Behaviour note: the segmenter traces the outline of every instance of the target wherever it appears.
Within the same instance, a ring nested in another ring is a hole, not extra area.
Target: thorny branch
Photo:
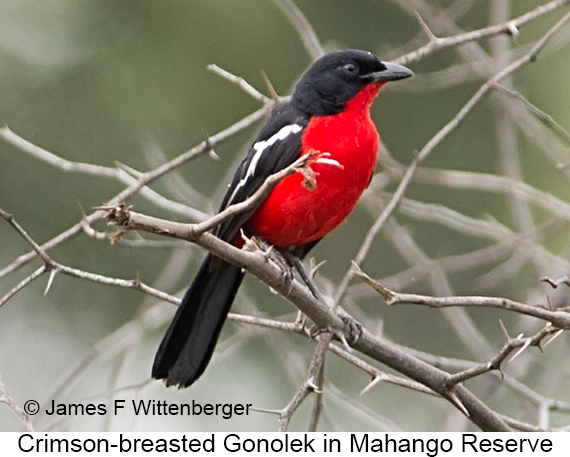
[[[317,406],[314,413],[317,417],[311,420],[312,424],[316,425],[318,422],[318,417],[320,406],[320,398],[322,395],[322,373],[325,360],[325,356],[332,339],[332,333],[324,333],[317,337],[318,341],[307,373],[307,377],[291,400],[279,413],[279,431],[287,431],[289,423],[293,415],[303,402],[310,394],[314,394],[317,398],[316,403]],[[308,429],[314,431],[316,427],[310,427]]]
[[[142,283],[138,278],[130,281],[112,278],[69,267],[54,260],[47,252],[85,230],[106,211],[127,230],[144,230],[195,242],[225,259],[243,267],[286,297],[307,315],[317,326],[343,333],[346,329],[343,320],[319,303],[299,284],[284,284],[279,269],[254,247],[248,245],[250,250],[240,251],[212,236],[208,231],[232,215],[249,208],[265,196],[279,179],[303,166],[303,161],[288,169],[284,175],[271,177],[258,193],[242,204],[232,206],[218,215],[211,217],[199,210],[165,198],[148,185],[199,155],[212,151],[213,147],[265,116],[274,107],[274,100],[265,96],[243,79],[213,65],[208,68],[232,82],[263,104],[262,108],[175,158],[148,172],[142,173],[118,163],[115,168],[69,161],[29,142],[5,127],[0,128],[0,137],[20,150],[63,171],[105,177],[126,184],[126,188],[109,200],[105,207],[86,216],[79,222],[41,246],[6,211],[0,210],[0,214],[31,247],[33,251],[21,256],[0,271],[0,279],[19,269],[38,256],[44,264],[27,276],[0,298],[0,307],[41,275],[49,273],[47,292],[57,272],[109,285],[134,288],[163,301],[178,303],[179,299]],[[321,333],[304,382],[286,407],[279,411],[281,429],[286,429],[293,414],[312,392],[317,397],[309,429],[316,429],[322,408],[323,366],[325,353],[329,350],[372,377],[365,391],[373,389],[381,380],[423,393],[445,398],[483,430],[507,430],[509,426],[523,430],[548,429],[548,412],[552,410],[569,410],[568,405],[541,396],[502,373],[502,364],[519,356],[526,347],[539,346],[548,335],[554,337],[569,328],[570,316],[566,309],[528,305],[504,298],[484,297],[435,297],[395,292],[373,281],[355,268],[349,271],[336,289],[334,303],[339,307],[347,298],[348,285],[354,274],[359,274],[391,303],[413,303],[436,307],[493,307],[547,321],[547,325],[531,336],[510,337],[504,329],[505,343],[487,362],[470,365],[452,375],[437,368],[437,363],[427,357],[415,355],[373,335],[366,328],[360,339],[352,343],[352,348],[412,379],[385,373],[364,360],[357,354],[330,342],[332,333]],[[496,187],[524,199],[529,199],[563,218],[570,219],[570,205],[522,182],[510,182],[507,178],[484,175],[474,177],[458,172],[423,170],[418,166],[466,116],[492,88],[519,101],[537,118],[563,139],[568,141],[568,132],[550,116],[537,108],[518,92],[498,83],[526,63],[534,61],[547,42],[570,18],[568,13],[552,27],[525,53],[487,80],[449,123],[440,130],[416,155],[411,165],[400,172],[400,185],[368,233],[355,260],[359,266],[371,250],[373,241],[398,207],[410,203],[403,198],[412,181],[438,175],[437,184],[452,186],[451,176],[459,176],[486,190]],[[507,384],[538,405],[541,412],[540,427],[493,412],[461,384],[493,370],[500,370]],[[540,6],[514,19],[469,32],[443,37],[437,37],[420,15],[418,20],[429,42],[395,60],[401,63],[417,61],[440,50],[502,34],[515,37],[523,26],[548,13],[570,4],[570,0],[555,0]],[[306,17],[290,0],[275,1],[294,25],[313,59],[323,54],[323,48]],[[178,224],[132,212],[120,203],[136,194],[141,195],[158,206],[200,222],[194,224]],[[290,322],[231,314],[231,318],[240,322],[305,335],[303,321]],[[74,377],[101,354],[125,346],[124,335],[132,334],[129,324],[120,329],[106,341],[70,376]],[[27,429],[32,430],[32,422],[7,395],[0,379],[0,399],[20,416]],[[483,228],[505,239],[513,235],[497,229],[497,225],[488,224]],[[553,286],[570,281],[543,278]],[[141,321],[149,322],[149,315],[140,316]]]
[[[512,37],[516,37],[519,33],[519,28],[528,23],[543,15],[566,5],[570,4],[570,0],[554,0],[522,15],[509,21],[473,31],[443,38],[437,37],[431,32],[428,34],[429,42],[423,46],[415,50],[396,59],[396,63],[406,64],[419,60],[429,54],[446,48],[453,47],[466,43],[479,40],[501,34],[506,34]],[[430,29],[425,25],[428,30]]]
[[[463,107],[459,111],[456,116],[434,135],[416,155],[404,174],[394,195],[380,216],[368,232],[354,261],[358,266],[362,263],[370,249],[372,242],[390,216],[398,207],[405,192],[412,180],[420,163],[427,157],[442,140],[462,122],[467,115],[479,102],[483,96],[499,82],[525,64],[535,59],[551,37],[565,24],[570,20],[570,12],[563,16],[526,54],[513,62],[482,85]],[[335,305],[340,305],[343,299],[352,276],[352,270],[348,270],[339,288],[335,298]]]
[[[19,416],[23,423],[27,431],[32,432],[35,430],[29,416],[19,405],[12,397],[9,393],[3,379],[0,374],[0,402],[5,404],[15,413]]]
[[[222,259],[244,268],[284,296],[302,311],[320,328],[326,328],[335,333],[342,332],[353,348],[381,362],[426,385],[448,400],[484,430],[507,431],[509,426],[463,387],[457,386],[452,389],[445,388],[445,374],[397,349],[386,341],[375,337],[365,330],[356,341],[348,331],[345,322],[337,315],[313,297],[309,291],[283,281],[283,276],[278,267],[274,265],[268,265],[265,255],[257,251],[240,250],[220,240],[212,234],[206,232],[198,235],[193,241],[207,249]],[[189,231],[187,225],[165,221],[136,213],[123,206],[118,206],[109,211],[109,219],[126,228],[148,231],[154,233],[165,233],[169,236],[187,239]]]
[[[503,309],[535,317],[549,322],[559,329],[570,329],[570,314],[566,311],[560,311],[549,309],[543,306],[532,306],[517,302],[509,299],[497,297],[469,296],[435,297],[416,294],[401,293],[395,292],[383,286],[368,276],[355,264],[353,265],[356,274],[382,295],[388,305],[405,304],[410,304],[425,305],[433,308],[456,307],[487,307]]]

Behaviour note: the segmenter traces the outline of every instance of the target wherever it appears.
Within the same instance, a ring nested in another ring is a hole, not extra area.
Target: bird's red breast
[[[327,116],[313,116],[304,130],[302,138],[302,155],[314,151],[329,154],[309,165],[314,173],[316,187],[312,190],[304,183],[305,177],[298,172],[281,181],[247,222],[247,227],[271,244],[278,247],[296,246],[318,240],[335,228],[350,214],[368,183],[375,167],[379,145],[379,136],[370,116],[369,107],[384,83],[378,83],[367,86],[348,102],[345,110],[339,114]]]

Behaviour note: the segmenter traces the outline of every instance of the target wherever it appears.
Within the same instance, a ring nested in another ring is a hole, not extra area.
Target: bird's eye
[[[353,75],[358,73],[358,67],[356,64],[352,63],[348,63],[343,66],[343,70],[348,74]]]

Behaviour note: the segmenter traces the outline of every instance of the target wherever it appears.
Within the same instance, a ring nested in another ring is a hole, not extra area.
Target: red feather
[[[324,162],[317,161],[309,165],[315,174],[316,188],[311,190],[304,183],[305,178],[299,173],[290,176],[278,184],[269,196],[247,222],[247,226],[269,243],[278,247],[301,245],[321,238],[339,225],[352,211],[362,193],[367,186],[376,164],[379,141],[378,133],[370,117],[369,107],[383,85],[380,83],[367,86],[349,102],[344,112],[331,116],[313,117],[303,133],[303,155],[313,150],[330,154]]]

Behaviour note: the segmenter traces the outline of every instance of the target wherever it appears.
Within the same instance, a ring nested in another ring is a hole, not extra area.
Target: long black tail
[[[244,275],[240,268],[215,258],[213,263],[210,253],[202,264],[190,287],[186,292],[178,309],[157,351],[152,370],[152,378],[165,380],[167,386],[176,385],[180,388],[187,387],[197,380],[204,371],[213,353],[219,334]]]

